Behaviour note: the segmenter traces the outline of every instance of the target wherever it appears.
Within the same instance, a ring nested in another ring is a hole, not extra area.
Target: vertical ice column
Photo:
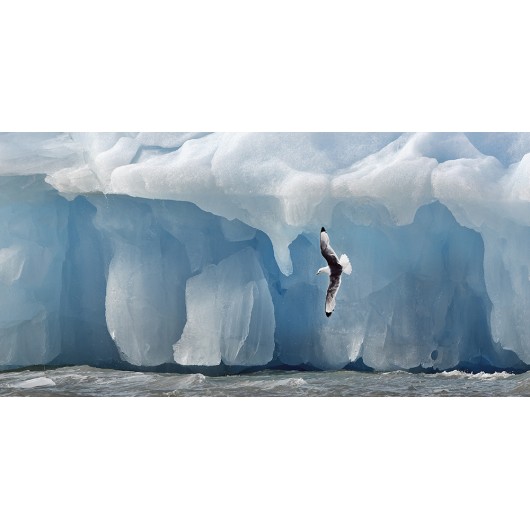
[[[530,278],[530,228],[510,221],[505,220],[494,225],[491,221],[481,227],[485,243],[485,278],[489,294],[493,304],[491,319],[492,338],[505,348],[515,351],[526,364],[530,362]]]
[[[48,363],[60,353],[60,322],[59,313],[67,215],[66,201],[44,184],[42,176],[14,177],[2,177],[0,186],[0,367],[28,366]]]
[[[275,326],[274,309],[270,293],[255,251],[249,247],[223,260],[217,265],[207,265],[202,273],[189,279],[186,288],[186,305],[188,318],[181,338],[174,346],[174,358],[177,363],[185,365],[208,366],[218,365],[222,362],[228,365],[247,366],[258,366],[267,364],[272,358],[274,349],[274,334]]]
[[[108,267],[107,257],[104,251],[104,239],[101,233],[94,225],[93,220],[97,210],[86,198],[80,196],[69,203],[69,214],[67,250],[63,272],[63,288],[61,306],[62,350],[57,362],[67,364],[93,364],[114,362],[119,359],[118,351],[108,332],[105,314],[105,302]]]
[[[182,244],[160,228],[156,218],[153,214],[148,201],[138,201],[117,197],[106,199],[101,197],[92,201],[98,209],[95,225],[104,232],[111,254],[106,288],[105,311],[108,330],[117,347],[123,360],[137,366],[154,366],[173,361],[173,345],[180,336],[185,322],[184,283],[189,273],[189,263]]]
[[[110,264],[106,294],[106,318],[109,331],[125,361],[138,366],[156,366],[172,360],[172,345],[178,337],[182,327],[183,316],[179,306],[178,276],[171,273],[171,260],[160,250],[160,245],[156,243],[137,245],[126,242],[118,242],[114,255]]]

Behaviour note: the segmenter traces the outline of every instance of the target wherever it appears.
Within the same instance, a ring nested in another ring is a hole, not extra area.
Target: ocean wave
[[[256,380],[248,380],[243,383],[238,382],[236,386],[243,386],[247,388],[256,388],[254,389],[269,391],[280,388],[299,388],[307,385],[307,381],[301,377],[294,378],[285,378],[273,380],[266,380],[262,379]]]
[[[436,374],[429,374],[428,378],[429,377],[445,377],[460,378],[478,380],[491,380],[506,379],[514,376],[514,374],[505,371],[499,372],[489,373],[485,372],[471,373],[465,372],[458,370],[451,370],[453,371],[440,372]]]
[[[177,383],[179,388],[185,388],[194,386],[206,382],[207,378],[206,376],[200,373],[187,375],[179,376]]]

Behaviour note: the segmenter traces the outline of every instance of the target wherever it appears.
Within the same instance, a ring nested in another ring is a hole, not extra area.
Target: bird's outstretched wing
[[[330,274],[330,280],[326,296],[325,308],[326,316],[329,317],[333,311],[335,307],[336,301],[336,295],[340,286],[341,280],[341,274]]]
[[[326,316],[328,317],[332,314],[336,303],[335,298],[341,282],[341,275],[343,268],[335,252],[330,245],[329,241],[329,237],[324,227],[321,228],[320,241],[321,253],[328,263],[330,271],[330,282],[327,290],[325,308]]]
[[[321,252],[323,256],[327,262],[331,270],[331,274],[338,273],[342,272],[342,267],[339,262],[339,260],[335,252],[330,245],[329,237],[323,226],[320,235],[320,244]]]

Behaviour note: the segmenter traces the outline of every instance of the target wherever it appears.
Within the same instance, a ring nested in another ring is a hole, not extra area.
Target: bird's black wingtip
[[[322,227],[321,230],[321,232],[325,232],[326,231],[324,227]]]
[[[332,312],[326,312],[326,316],[329,318],[331,316]]]

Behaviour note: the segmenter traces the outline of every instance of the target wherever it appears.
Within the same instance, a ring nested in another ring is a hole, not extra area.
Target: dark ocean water
[[[210,376],[199,374],[174,374],[103,369],[86,366],[76,366],[41,370],[23,370],[0,373],[0,396],[190,396],[276,396],[280,397],[297,396],[365,396],[530,396],[530,372],[515,374],[505,372],[472,374],[459,371],[453,371],[434,374],[417,374],[400,371],[394,372],[373,373],[350,371],[318,372],[298,371],[265,371],[242,375]]]

